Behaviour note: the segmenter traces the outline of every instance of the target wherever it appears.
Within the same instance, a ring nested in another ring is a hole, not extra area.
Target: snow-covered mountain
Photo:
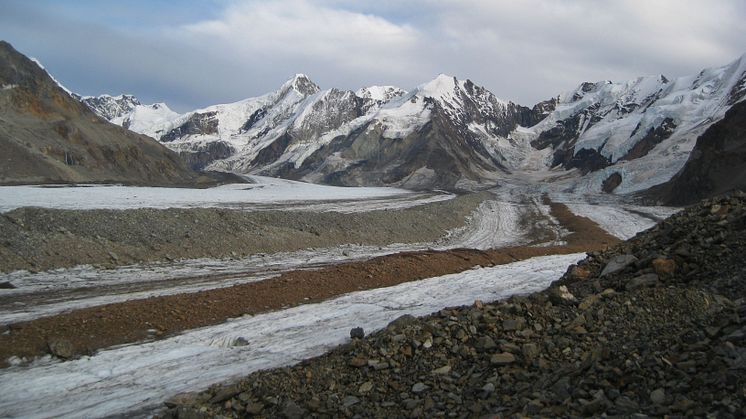
[[[180,115],[173,111],[164,103],[158,103],[150,105],[143,105],[136,97],[129,95],[112,96],[108,95],[96,96],[80,96],[72,94],[78,99],[101,116],[115,124],[131,130],[158,139],[158,134],[153,129],[178,117]]]
[[[529,129],[513,133],[514,137],[529,138],[533,146],[541,150],[551,150],[547,166],[561,166],[567,169],[577,168],[586,175],[578,186],[585,190],[599,191],[603,188],[623,193],[641,190],[668,180],[682,168],[698,138],[712,124],[722,119],[728,109],[746,96],[746,55],[725,66],[703,70],[695,75],[669,80],[663,75],[644,77],[621,83],[605,81],[596,83],[583,83],[576,89],[559,96],[554,110],[542,121]]]
[[[436,187],[454,188],[459,182],[476,183],[494,180],[502,170],[512,167],[516,156],[530,152],[530,143],[513,143],[506,137],[518,124],[529,125],[538,122],[537,111],[497,99],[492,93],[468,80],[462,81],[450,76],[441,75],[409,92],[390,86],[373,86],[353,92],[334,89],[322,90],[305,75],[297,74],[273,93],[229,104],[217,105],[179,115],[173,114],[164,104],[142,105],[129,96],[116,97],[84,98],[84,102],[110,121],[155,138],[188,158],[193,167],[267,174],[312,181],[351,185],[366,184],[397,184],[415,188]]]
[[[155,138],[187,158],[193,167],[270,175],[323,183],[350,185],[395,185],[413,188],[470,188],[493,184],[509,172],[524,171],[573,170],[571,189],[625,193],[636,191],[667,181],[682,168],[699,136],[746,95],[746,55],[725,66],[701,71],[697,75],[670,80],[661,75],[644,77],[621,83],[603,82],[583,83],[576,89],[529,108],[498,99],[494,94],[470,81],[442,75],[407,92],[392,86],[374,86],[352,91],[333,89],[322,90],[305,75],[298,74],[270,94],[229,104],[217,105],[177,115],[164,104],[144,105],[131,96],[83,98],[84,103],[114,123]]]

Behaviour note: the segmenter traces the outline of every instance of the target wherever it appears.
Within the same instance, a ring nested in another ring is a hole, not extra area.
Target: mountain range
[[[581,83],[577,88],[528,107],[504,100],[471,81],[442,74],[408,91],[394,86],[370,86],[355,91],[332,88],[323,90],[304,74],[297,74],[273,92],[233,103],[216,105],[184,113],[173,112],[165,103],[143,104],[133,95],[82,97],[63,88],[41,66],[2,42],[0,48],[0,144],[7,153],[0,174],[0,183],[107,182],[158,185],[195,183],[200,171],[264,175],[345,186],[384,185],[416,189],[476,190],[517,179],[560,180],[565,191],[629,193],[649,190],[675,190],[660,187],[675,178],[700,191],[746,186],[742,178],[727,179],[731,169],[740,170],[742,136],[738,123],[746,110],[740,104],[746,96],[746,55],[722,67],[705,69],[694,75],[670,79],[662,75],[641,77],[625,82]],[[706,140],[705,132],[728,132],[728,141]]]
[[[272,93],[232,103],[212,106],[180,114],[170,110],[165,103],[146,105],[129,95],[79,98],[90,108],[113,123],[154,138],[186,158],[192,168],[252,173],[339,185],[393,185],[415,189],[472,189],[491,186],[515,173],[543,171],[570,171],[578,176],[573,189],[624,193],[640,191],[667,181],[682,169],[701,134],[711,125],[723,119],[727,110],[746,96],[746,55],[727,65],[703,70],[695,75],[671,79],[662,75],[641,77],[625,82],[582,83],[575,89],[529,107],[502,100],[480,85],[443,74],[408,91],[392,86],[371,86],[354,91],[335,89],[322,90],[304,74],[297,74]]]

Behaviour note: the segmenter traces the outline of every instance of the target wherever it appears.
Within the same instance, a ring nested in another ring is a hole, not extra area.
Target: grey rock
[[[282,411],[283,416],[289,419],[296,419],[303,418],[306,412],[305,410],[298,406],[295,402],[291,400],[286,403]]]
[[[741,328],[741,329],[734,331],[723,338],[727,341],[732,342],[741,342],[745,340],[746,340],[746,328]]]
[[[48,347],[51,354],[59,358],[65,359],[69,359],[75,357],[75,349],[73,344],[69,340],[60,338],[52,340],[48,343]]]
[[[653,390],[650,394],[650,400],[655,404],[659,405],[664,403],[666,399],[665,391],[661,388],[660,388]]]
[[[249,402],[246,406],[245,411],[246,409],[246,412],[252,415],[257,415],[261,413],[264,408],[263,404],[259,402]]]
[[[519,330],[523,328],[525,324],[525,319],[521,318],[514,318],[512,319],[507,319],[503,321],[503,329],[506,331],[512,331]]]
[[[237,395],[241,392],[238,386],[230,385],[231,386],[226,386],[219,388],[212,398],[209,401],[209,403],[219,403],[229,399]]]
[[[411,399],[406,399],[402,402],[406,410],[414,410],[420,404],[420,400],[413,399],[409,398]]]
[[[249,343],[247,339],[243,337],[239,337],[235,339],[233,343],[234,346],[247,346]]]
[[[412,391],[414,393],[420,393],[428,389],[429,387],[425,384],[421,382],[420,382],[413,384]]]
[[[442,375],[447,374],[451,372],[451,367],[450,365],[446,365],[432,371],[432,373],[438,375]]]
[[[558,380],[552,385],[551,390],[557,397],[557,400],[561,401],[564,400],[570,396],[569,390],[570,388],[569,378],[566,375]]]
[[[8,281],[0,281],[0,289],[14,289],[16,288],[13,284]]]
[[[656,286],[659,282],[659,278],[655,273],[651,273],[638,276],[629,280],[625,286],[626,289],[631,290],[648,287],[652,287]]]
[[[496,365],[507,365],[512,363],[516,361],[515,357],[512,353],[504,352],[502,353],[498,353],[493,355],[490,359],[491,364]]]
[[[615,406],[623,413],[630,413],[635,412],[639,410],[639,406],[636,402],[625,396],[619,396],[615,401]]]
[[[608,402],[605,397],[598,397],[587,403],[583,405],[582,409],[584,414],[589,415],[597,415],[604,411],[608,406]]]
[[[371,391],[374,387],[374,386],[373,382],[369,381],[367,381],[360,386],[358,390],[359,393],[366,393]]]
[[[526,405],[525,410],[527,415],[538,415],[543,407],[543,404],[538,400],[532,400]]]
[[[350,407],[360,402],[360,399],[354,396],[350,395],[351,396],[346,396],[342,401],[343,406],[346,407]]]
[[[554,304],[559,305],[573,304],[576,300],[573,294],[569,292],[568,288],[563,285],[558,287],[551,287],[548,292],[550,301]]]
[[[601,277],[611,275],[619,272],[638,261],[638,258],[633,255],[629,254],[614,256],[605,266],[601,273]]]
[[[497,346],[493,339],[489,336],[482,336],[477,339],[477,340],[474,346],[478,349],[484,350],[488,350],[496,348]]]
[[[533,359],[537,357],[539,355],[540,351],[539,346],[533,343],[526,343],[521,347],[521,351],[525,359]]]

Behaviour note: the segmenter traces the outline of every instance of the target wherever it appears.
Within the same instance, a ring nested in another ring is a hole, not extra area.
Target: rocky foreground
[[[348,343],[321,357],[291,367],[254,373],[237,383],[214,387],[203,393],[180,395],[167,403],[166,417],[237,416],[284,417],[420,417],[507,416],[650,415],[740,417],[746,406],[746,194],[701,202],[626,242],[603,252],[593,252],[544,292],[488,304],[477,301],[471,306],[445,309],[424,318],[403,317],[391,323],[386,329]]]

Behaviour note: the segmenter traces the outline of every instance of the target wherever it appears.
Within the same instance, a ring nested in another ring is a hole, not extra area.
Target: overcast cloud
[[[574,0],[432,0],[359,2],[338,0],[238,1],[168,1],[164,0],[102,1],[3,0],[0,16],[0,38],[8,41],[25,54],[38,58],[59,81],[82,95],[132,93],[146,102],[163,101],[179,111],[238,100],[272,91],[295,73],[306,73],[323,88],[335,87],[353,89],[372,84],[392,84],[408,89],[443,73],[471,79],[501,97],[527,106],[572,88],[582,81],[619,80],[660,73],[673,77],[695,73],[705,67],[724,65],[746,52],[746,3],[741,0],[638,0],[616,1]]]

